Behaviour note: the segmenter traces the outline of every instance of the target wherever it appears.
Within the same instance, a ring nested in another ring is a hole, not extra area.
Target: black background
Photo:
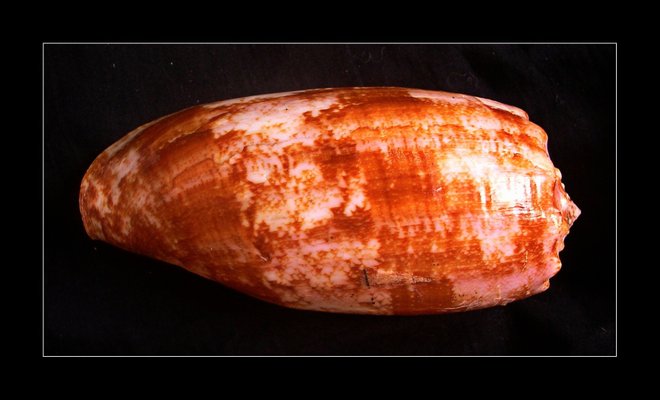
[[[46,355],[186,355],[472,355],[547,354],[610,355],[615,353],[615,246],[614,235],[615,201],[615,45],[386,45],[380,44],[358,45],[76,45],[48,44],[44,46],[44,112],[45,244],[44,349]],[[564,266],[545,293],[506,306],[457,314],[405,317],[342,315],[290,310],[255,300],[173,266],[123,251],[86,238],[78,209],[78,188],[84,172],[98,154],[133,128],[166,114],[200,103],[257,94],[313,88],[343,86],[398,86],[458,92],[486,97],[523,108],[549,135],[549,152],[554,163],[562,171],[567,191],[583,212],[571,230],[561,256]]]

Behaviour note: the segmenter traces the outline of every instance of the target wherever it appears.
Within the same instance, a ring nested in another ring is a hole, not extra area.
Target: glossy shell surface
[[[80,207],[85,227],[90,237],[177,265],[254,297],[289,307],[336,312],[375,314],[426,314],[472,309],[504,304],[545,290],[562,265],[558,256],[570,226],[580,213],[565,192],[560,173],[548,156],[545,131],[528,120],[526,112],[497,102],[460,94],[400,88],[341,88],[282,93],[224,101],[186,109],[138,128],[104,151],[91,165],[81,184]]]

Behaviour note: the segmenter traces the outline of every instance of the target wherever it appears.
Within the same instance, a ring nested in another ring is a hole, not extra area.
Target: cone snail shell
[[[105,150],[91,165],[81,184],[80,208],[85,228],[90,237],[176,265],[255,297],[289,307],[335,312],[373,314],[431,314],[501,305],[547,290],[550,278],[560,270],[559,254],[569,229],[580,212],[566,193],[559,172],[548,157],[546,135],[522,110],[490,100],[460,94],[400,88],[341,88],[310,90],[249,97],[192,107],[141,126]]]

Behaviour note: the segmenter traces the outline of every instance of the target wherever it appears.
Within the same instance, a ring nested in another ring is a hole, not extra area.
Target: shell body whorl
[[[529,121],[525,111],[493,101],[460,94],[399,88],[343,88],[300,91],[224,101],[186,109],[138,128],[104,151],[92,164],[82,182],[79,202],[85,228],[91,237],[177,265],[255,297],[294,308],[366,314],[421,314],[473,309],[508,303],[545,290],[561,265],[558,255],[569,229],[580,212],[567,195],[559,173],[548,156],[545,131]]]

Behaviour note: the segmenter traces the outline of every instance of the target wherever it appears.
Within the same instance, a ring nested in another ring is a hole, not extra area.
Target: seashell
[[[565,235],[580,212],[565,191],[559,170],[554,167],[546,150],[547,134],[522,110],[490,100],[461,94],[400,88],[341,88],[310,90],[249,97],[192,107],[139,127],[105,150],[91,165],[81,184],[80,207],[85,228],[90,237],[170,263],[260,299],[293,308],[348,313],[379,314],[427,314],[473,309],[505,304],[544,291],[561,266],[558,254],[563,248]]]

